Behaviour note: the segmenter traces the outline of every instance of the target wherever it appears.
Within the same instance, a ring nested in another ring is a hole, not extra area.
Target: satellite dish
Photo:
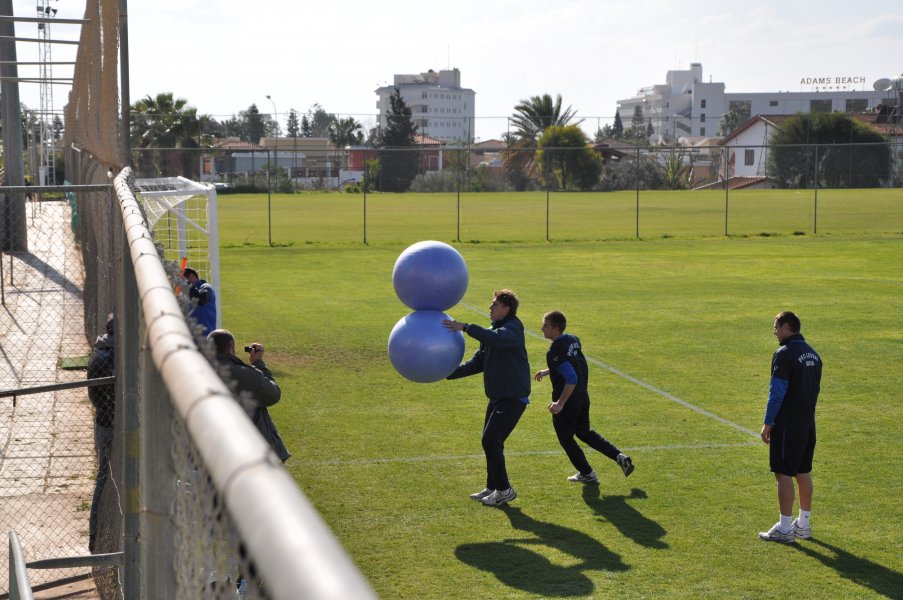
[[[873,89],[876,91],[886,91],[890,89],[892,83],[890,79],[886,78],[882,78],[877,80],[873,84]]]
[[[661,145],[663,141],[663,136],[658,133],[654,133],[649,136],[648,140],[651,145]]]

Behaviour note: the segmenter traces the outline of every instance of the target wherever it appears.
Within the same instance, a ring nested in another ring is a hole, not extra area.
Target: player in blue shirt
[[[534,379],[539,382],[548,375],[552,382],[552,402],[547,406],[553,417],[553,425],[560,444],[578,472],[567,479],[573,482],[598,483],[598,476],[589,464],[583,451],[577,443],[575,437],[614,461],[620,466],[626,477],[635,469],[631,458],[620,452],[612,443],[590,428],[589,412],[590,402],[587,389],[588,379],[588,369],[580,341],[576,336],[564,333],[567,321],[565,315],[557,310],[544,314],[542,329],[545,338],[552,341],[546,357],[548,368],[536,372]]]
[[[815,443],[815,408],[819,392],[823,364],[820,357],[800,334],[801,326],[800,320],[793,312],[784,311],[775,316],[773,333],[781,346],[772,357],[770,389],[761,435],[762,441],[770,445],[770,467],[776,478],[780,515],[779,521],[768,531],[758,533],[761,540],[793,544],[796,538],[811,539],[810,518],[813,489],[811,474]],[[794,477],[799,491],[800,512],[798,519],[792,520],[795,491],[793,481]]]

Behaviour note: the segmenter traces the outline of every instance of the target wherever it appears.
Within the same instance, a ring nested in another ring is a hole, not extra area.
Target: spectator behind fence
[[[95,410],[95,446],[98,462],[98,467],[89,518],[89,551],[94,553],[96,543],[98,515],[101,498],[107,480],[110,476],[110,457],[112,449],[115,396],[113,383],[88,387],[89,398]],[[111,313],[107,319],[105,334],[98,337],[93,346],[87,365],[87,376],[88,380],[114,376],[114,317]]]
[[[250,366],[236,356],[234,335],[226,329],[215,329],[208,334],[207,339],[213,342],[216,352],[216,362],[227,370],[231,381],[233,390],[237,392],[242,406],[261,434],[283,463],[292,455],[287,450],[266,407],[275,405],[281,399],[281,390],[263,360],[264,348],[260,343],[254,343],[245,347],[249,354]]]
[[[182,275],[190,285],[189,292],[189,298],[196,301],[189,315],[195,319],[203,328],[202,335],[207,335],[215,329],[217,320],[216,307],[216,294],[214,288],[207,281],[199,278],[198,272],[191,268],[185,268]]]

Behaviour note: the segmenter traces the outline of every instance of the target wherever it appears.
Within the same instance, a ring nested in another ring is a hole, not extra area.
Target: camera
[[[253,346],[249,345],[245,345],[247,346],[244,346],[244,351],[247,353],[251,353],[253,350]]]

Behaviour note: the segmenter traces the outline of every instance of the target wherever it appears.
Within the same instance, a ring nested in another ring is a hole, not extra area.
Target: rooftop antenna
[[[447,44],[447,70],[450,70],[450,44]]]

